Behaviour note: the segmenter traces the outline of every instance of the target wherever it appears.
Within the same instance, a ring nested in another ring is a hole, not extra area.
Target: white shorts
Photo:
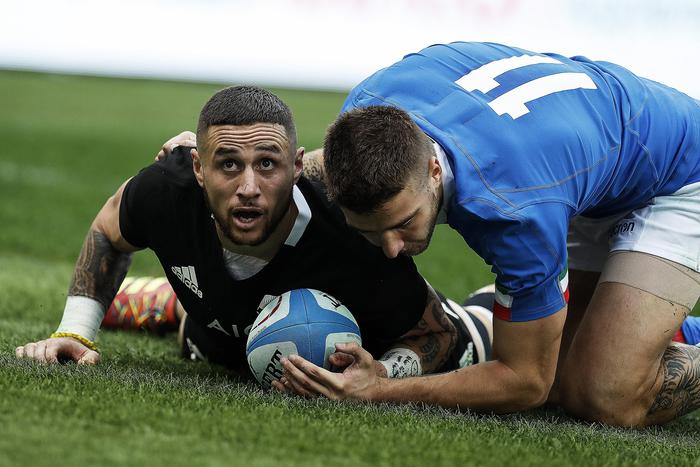
[[[647,205],[627,213],[600,219],[595,219],[579,216],[572,219],[569,227],[567,243],[569,269],[601,272],[610,253],[617,251],[634,251],[646,253],[661,257],[700,272],[700,182],[683,187],[673,194],[652,198]]]

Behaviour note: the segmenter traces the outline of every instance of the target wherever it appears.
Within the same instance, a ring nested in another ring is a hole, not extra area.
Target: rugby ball
[[[283,373],[281,358],[296,354],[321,367],[331,369],[327,358],[334,352],[336,343],[356,342],[361,345],[360,331],[356,321],[348,309],[332,296],[314,289],[295,289],[273,299],[260,311],[250,330],[246,347],[247,359],[251,370],[257,381],[265,388],[269,388],[274,379],[279,379]]]

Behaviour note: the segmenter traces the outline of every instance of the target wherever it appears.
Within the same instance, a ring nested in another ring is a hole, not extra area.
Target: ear
[[[432,182],[442,183],[442,168],[439,160],[437,156],[433,156],[429,158],[428,165],[428,173],[430,178]]]
[[[296,152],[294,162],[294,183],[296,184],[300,177],[303,170],[303,159],[305,151],[305,147],[299,147]]]
[[[200,187],[204,187],[204,183],[203,168],[201,159],[197,149],[192,149],[190,153],[192,158],[193,167],[193,171],[196,179]]]

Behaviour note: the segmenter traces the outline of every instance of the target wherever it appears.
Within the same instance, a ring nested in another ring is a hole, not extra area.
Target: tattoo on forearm
[[[131,254],[121,252],[113,248],[106,236],[100,232],[91,229],[86,236],[69,289],[69,295],[74,295],[90,297],[98,301],[107,308],[114,298],[131,262]]]
[[[440,342],[434,334],[429,334],[426,338],[424,343],[420,346],[422,363],[429,365],[435,360],[439,353],[441,348]]]
[[[304,159],[304,164],[303,173],[306,178],[316,181],[320,182],[325,183],[325,179],[323,165],[322,161],[320,157],[315,157],[313,153],[309,153]]]
[[[445,353],[444,359],[441,364],[445,363],[456,347],[458,337],[458,333],[456,328],[445,312],[439,299],[433,301],[431,309],[434,319],[446,333],[449,337],[447,344],[447,350]]]
[[[430,313],[433,320],[437,325],[432,328],[439,328],[429,332],[427,331],[431,328],[425,319],[421,319],[416,326],[416,330],[421,335],[406,338],[404,341],[412,344],[412,348],[417,349],[420,358],[422,367],[426,371],[432,371],[442,366],[446,362],[456,346],[457,340],[457,331],[454,325],[446,315],[438,298],[434,295],[430,304]]]
[[[668,412],[669,419],[683,415],[700,407],[700,348],[688,345],[672,343],[666,350],[662,358],[661,372],[663,376],[663,382],[660,390],[653,404],[649,410],[649,416],[661,412]]]

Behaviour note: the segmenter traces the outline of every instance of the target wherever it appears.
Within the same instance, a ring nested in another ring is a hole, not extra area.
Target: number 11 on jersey
[[[525,104],[553,93],[578,89],[598,89],[593,81],[587,74],[580,72],[563,72],[545,76],[529,81],[514,88],[489,102],[488,105],[500,116],[507,114],[516,119],[530,112]],[[530,55],[523,55],[489,62],[461,77],[455,83],[470,93],[476,90],[486,93],[501,85],[494,79],[509,71],[528,66],[540,64],[557,64],[565,66],[563,62],[548,56]]]

